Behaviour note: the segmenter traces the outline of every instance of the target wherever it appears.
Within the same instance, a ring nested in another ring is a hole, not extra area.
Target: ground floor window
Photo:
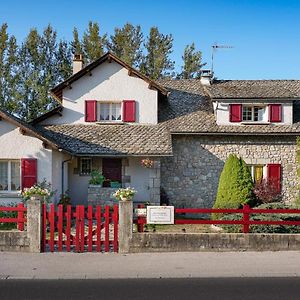
[[[90,175],[90,174],[92,170],[92,159],[90,158],[80,158],[80,175]]]
[[[265,170],[265,165],[250,165],[248,166],[251,173],[252,178],[254,183],[259,183],[266,177]]]
[[[21,176],[20,160],[0,160],[0,192],[16,192],[21,190],[20,180]]]

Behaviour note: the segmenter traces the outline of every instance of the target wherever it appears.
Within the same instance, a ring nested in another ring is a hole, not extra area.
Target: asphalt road
[[[204,278],[198,279],[194,278],[186,279],[118,279],[92,280],[0,280],[0,300],[40,299],[44,300],[53,299],[58,300],[62,299],[66,300],[70,299],[74,300],[81,299],[87,300],[94,299],[106,299],[110,300],[121,299],[127,299],[152,300],[159,299],[166,300],[170,299],[175,300],[179,299],[182,300],[205,299],[224,300],[228,299],[235,300],[261,299],[266,300],[286,300],[300,299],[300,278],[295,277],[287,278],[275,278]]]

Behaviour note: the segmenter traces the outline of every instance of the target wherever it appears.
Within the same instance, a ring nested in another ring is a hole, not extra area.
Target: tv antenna
[[[212,47],[211,63],[211,72],[213,75],[214,63],[214,57],[217,50],[218,49],[227,49],[234,48],[233,46],[225,45],[219,45],[216,43],[210,47]]]

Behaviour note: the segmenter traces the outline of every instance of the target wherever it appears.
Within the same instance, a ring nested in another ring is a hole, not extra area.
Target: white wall
[[[63,92],[63,104],[64,108],[63,112],[63,116],[54,116],[44,121],[43,124],[61,124],[84,123],[85,100],[111,101],[134,100],[136,101],[136,123],[153,124],[157,124],[157,91],[148,88],[148,83],[141,79],[133,76],[128,76],[128,70],[115,62],[113,60],[111,63],[105,62],[92,71],[92,76],[87,74],[75,82],[70,86],[73,88],[65,88]]]
[[[0,159],[15,159],[17,160],[23,158],[37,158],[37,180],[41,181],[45,178],[48,182],[52,182],[52,149],[45,149],[42,144],[42,141],[37,138],[30,136],[21,134],[18,127],[4,120],[0,121]],[[7,195],[2,194],[3,197],[7,197]],[[1,204],[1,198],[0,201]]]
[[[240,123],[232,122],[229,121],[230,114],[229,112],[229,108],[231,103],[256,105],[261,104],[265,104],[266,106],[271,103],[275,103],[282,104],[282,122],[278,123],[274,123],[274,124],[279,125],[291,125],[293,122],[293,105],[292,101],[290,102],[284,102],[280,103],[278,100],[275,102],[268,102],[262,103],[260,100],[259,102],[254,100],[244,100],[241,102],[236,101],[238,100],[225,100],[227,101],[222,100],[222,102],[214,102],[214,109],[216,114],[217,124],[220,125],[240,125]],[[268,107],[266,107],[266,112],[265,121],[268,122]]]

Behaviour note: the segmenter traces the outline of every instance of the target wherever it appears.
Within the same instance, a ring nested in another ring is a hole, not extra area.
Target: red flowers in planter
[[[141,161],[141,165],[146,168],[152,168],[154,164],[154,161],[148,158],[143,159]]]

